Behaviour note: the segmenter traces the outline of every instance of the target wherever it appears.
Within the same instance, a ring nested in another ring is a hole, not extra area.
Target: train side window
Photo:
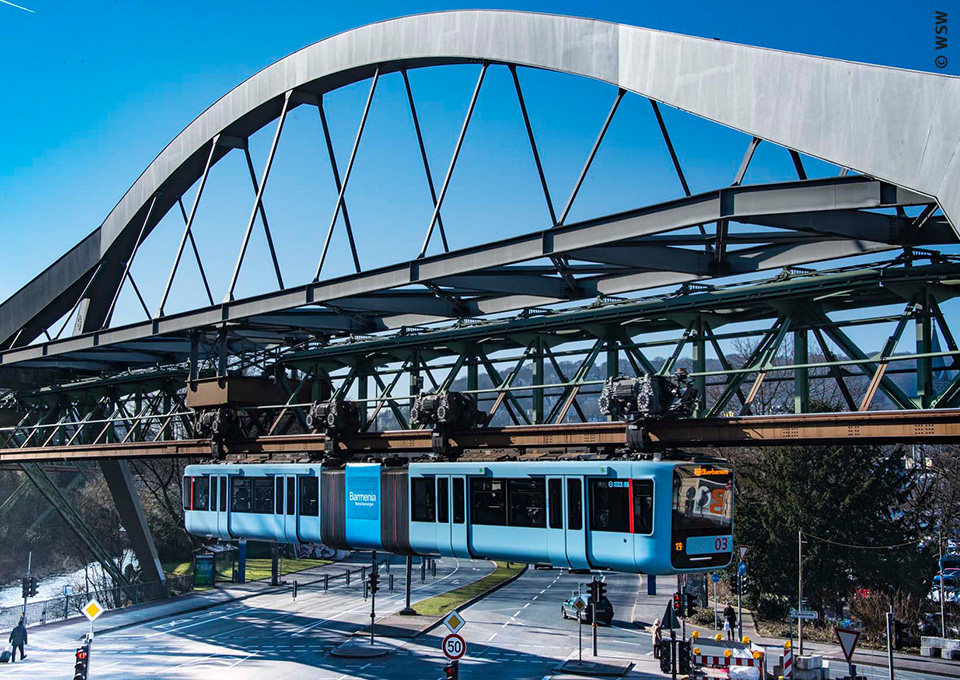
[[[300,478],[300,515],[303,516],[315,517],[319,516],[319,492],[319,478],[308,476]]]
[[[506,525],[506,488],[503,479],[475,478],[470,480],[471,524],[501,526]]]
[[[287,494],[286,498],[287,514],[291,516],[295,515],[296,507],[295,498],[296,500],[296,482],[293,476],[287,478]]]
[[[209,490],[210,478],[206,476],[194,478],[194,487],[193,510],[205,511],[209,511]]]
[[[633,480],[632,484],[633,488],[633,497],[634,519],[633,529],[635,534],[651,534],[653,530],[653,480]]]
[[[590,531],[630,533],[629,482],[622,480],[604,479],[589,479],[590,509]]]
[[[562,479],[549,479],[548,482],[549,524],[551,529],[563,529],[562,501]]]
[[[567,480],[568,504],[568,530],[582,530],[582,480],[577,478]]]
[[[219,508],[221,512],[225,512],[227,509],[227,477],[220,477],[220,493]]]
[[[187,511],[191,510],[192,484],[193,477],[184,477],[183,482],[182,493],[183,509]]]
[[[437,478],[437,521],[441,523],[449,523],[449,506],[448,483],[447,478]]]
[[[453,478],[453,522],[456,524],[463,524],[465,521],[465,491],[464,480],[461,478]]]
[[[210,505],[209,507],[211,511],[216,511],[218,502],[218,488],[217,477],[212,477],[210,487]]]
[[[274,514],[279,515],[283,515],[284,510],[283,497],[283,477],[277,476],[274,480],[274,486],[275,490],[274,497],[275,501]]]
[[[421,478],[411,478],[412,496],[412,504],[411,509],[413,521],[422,522],[433,522],[436,520],[435,493],[435,483],[433,478]]]
[[[265,478],[253,478],[253,512],[261,514],[272,514],[274,510],[274,479],[263,477]]]
[[[509,526],[540,528],[546,528],[546,496],[544,479],[507,479],[509,505],[508,522]]]
[[[235,512],[245,513],[249,513],[253,511],[253,480],[249,478],[237,477],[231,478],[231,510]]]

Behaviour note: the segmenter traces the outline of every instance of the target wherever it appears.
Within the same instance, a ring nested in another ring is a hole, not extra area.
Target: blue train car
[[[291,543],[320,541],[334,548],[384,550],[392,553],[501,559],[576,569],[596,568],[635,573],[664,574],[713,570],[728,565],[732,556],[733,506],[733,469],[726,464],[670,461],[413,463],[406,467],[385,467],[378,464],[351,464],[334,469],[313,465],[189,465],[184,480],[184,505],[187,530],[196,535],[225,539],[244,538]]]

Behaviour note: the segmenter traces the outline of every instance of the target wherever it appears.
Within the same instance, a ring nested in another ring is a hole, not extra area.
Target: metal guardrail
[[[170,576],[165,583],[161,582],[138,583],[102,590],[95,590],[88,593],[80,593],[39,601],[28,602],[25,611],[22,604],[0,608],[0,633],[11,630],[17,623],[21,615],[25,615],[26,626],[30,626],[58,621],[74,617],[81,616],[81,609],[93,596],[107,611],[187,592],[193,591],[194,579],[192,574],[177,576]]]

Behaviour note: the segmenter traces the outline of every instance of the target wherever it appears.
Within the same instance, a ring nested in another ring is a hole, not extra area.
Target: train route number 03
[[[442,650],[445,656],[451,660],[457,660],[463,657],[466,647],[464,639],[460,636],[456,634],[450,634],[443,639],[442,646]]]

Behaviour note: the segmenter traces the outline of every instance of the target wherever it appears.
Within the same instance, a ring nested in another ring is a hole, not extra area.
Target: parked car
[[[597,622],[600,624],[611,625],[614,615],[613,606],[607,597],[603,597],[596,608],[597,612]],[[577,610],[575,603],[579,596],[575,591],[571,597],[564,601],[561,606],[561,612],[562,618],[566,619],[570,618],[577,619]],[[586,623],[593,623],[594,604],[587,594],[588,603],[581,613],[582,621]]]

